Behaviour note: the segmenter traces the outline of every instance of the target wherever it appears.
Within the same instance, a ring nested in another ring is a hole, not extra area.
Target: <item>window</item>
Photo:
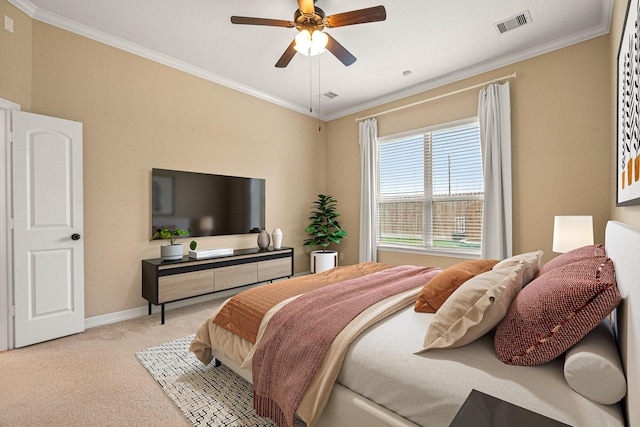
[[[479,127],[477,118],[379,139],[378,146],[377,188],[377,208],[378,246],[387,249],[428,251],[443,254],[460,254],[479,255],[481,247],[483,203],[484,193]]]

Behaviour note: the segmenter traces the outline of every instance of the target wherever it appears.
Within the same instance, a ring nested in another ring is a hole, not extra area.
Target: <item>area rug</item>
[[[188,349],[194,334],[136,353],[137,358],[194,426],[229,427],[249,427],[276,426],[271,420],[258,416],[253,409],[252,385],[224,365],[216,368],[211,364],[205,367]],[[305,423],[297,419],[295,427],[306,427]]]

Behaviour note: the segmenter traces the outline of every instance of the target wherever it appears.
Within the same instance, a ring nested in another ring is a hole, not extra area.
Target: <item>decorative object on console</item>
[[[592,216],[555,216],[554,221],[553,245],[552,250],[558,253],[565,253],[578,248],[589,245],[593,245],[594,241],[593,234],[593,220]]]
[[[152,236],[152,240],[158,239],[160,238],[169,240],[169,245],[161,245],[161,258],[164,260],[172,260],[181,259],[183,256],[183,245],[174,243],[179,236],[189,236],[190,230],[186,231],[181,229],[178,227],[163,227],[156,231]]]
[[[258,233],[257,243],[260,249],[265,249],[269,247],[271,238],[266,230],[261,230],[259,234]]]
[[[310,267],[311,273],[321,272],[337,266],[337,252],[325,249],[332,243],[339,244],[341,239],[347,236],[347,232],[342,229],[337,219],[340,215],[337,212],[337,201],[329,195],[319,194],[309,218],[313,222],[304,230],[312,236],[304,241],[304,245],[312,247],[320,245],[323,249],[320,251],[312,251],[311,256]]]
[[[279,249],[281,248],[282,240],[282,235],[283,237],[282,231],[278,228],[277,228],[273,230],[272,234],[273,244],[273,248],[275,249]]]
[[[210,249],[192,250],[189,251],[189,258],[200,259],[212,258],[214,257],[232,255],[234,254],[234,250],[231,248],[208,248]]]
[[[197,247],[197,242],[194,240],[193,239],[190,243],[190,249],[193,251],[195,251]]]

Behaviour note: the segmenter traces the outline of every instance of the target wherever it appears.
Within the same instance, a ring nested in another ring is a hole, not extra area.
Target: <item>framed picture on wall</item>
[[[631,0],[628,7],[617,59],[617,131],[616,142],[617,146],[616,155],[616,206],[622,206],[635,205],[640,204],[640,31],[638,27],[638,0]]]

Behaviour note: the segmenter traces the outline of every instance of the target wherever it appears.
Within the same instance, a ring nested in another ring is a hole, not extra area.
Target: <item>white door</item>
[[[84,263],[83,246],[82,123],[16,111],[12,115],[13,143],[13,211],[14,223],[13,254],[14,279],[13,283],[15,308],[14,331],[15,347],[20,347],[84,331]]]

